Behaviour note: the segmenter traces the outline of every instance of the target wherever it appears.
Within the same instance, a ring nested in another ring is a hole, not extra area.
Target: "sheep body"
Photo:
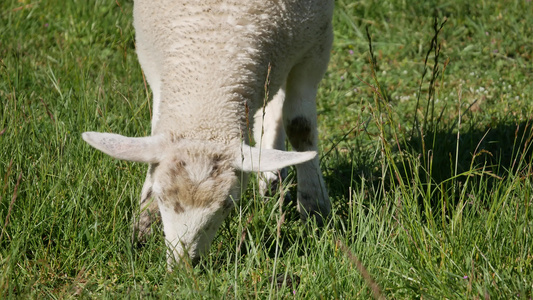
[[[181,136],[226,141],[240,136],[247,116],[244,103],[250,104],[250,111],[256,110],[263,105],[264,87],[269,65],[271,69],[269,93],[272,97],[285,81],[291,68],[309,54],[310,50],[328,52],[329,48],[315,48],[318,40],[331,39],[331,27],[332,1],[317,0],[307,1],[169,1],[136,1],[134,8],[134,21],[139,59],[154,93],[154,110],[152,129],[154,135],[162,131],[179,132]],[[213,129],[211,125],[200,129],[198,124],[221,124]]]
[[[257,0],[241,1],[219,0],[166,0],[158,1],[134,0],[134,22],[138,57],[153,93],[154,103],[152,123],[152,137],[130,138],[104,133],[84,133],[83,138],[94,147],[116,158],[151,163],[140,199],[144,210],[136,226],[141,234],[149,232],[152,216],[160,212],[169,249],[169,262],[182,260],[185,255],[194,259],[207,250],[216,230],[240,195],[241,185],[245,184],[247,176],[238,171],[273,171],[291,165],[297,165],[299,209],[304,220],[311,215],[325,215],[329,213],[330,205],[318,163],[315,98],[317,86],[327,66],[332,38],[331,18],[334,2],[323,0]],[[255,140],[263,149],[247,146],[250,126],[256,116]],[[296,152],[283,152],[285,131]],[[274,173],[265,173],[266,181],[275,179]]]

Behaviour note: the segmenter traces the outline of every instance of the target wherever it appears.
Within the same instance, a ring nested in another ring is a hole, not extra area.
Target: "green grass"
[[[533,178],[532,173],[533,101],[533,28],[533,3],[529,1],[427,1],[417,5],[403,1],[336,1],[334,44],[329,71],[321,85],[318,104],[323,168],[334,210],[325,228],[304,230],[293,205],[258,197],[253,180],[245,197],[219,231],[212,247],[197,267],[166,272],[164,237],[159,230],[142,249],[131,243],[131,219],[138,210],[137,204],[146,166],[113,160],[83,143],[80,133],[87,130],[109,131],[141,137],[150,133],[150,96],[136,58],[130,1],[56,1],[9,0],[0,2],[0,298],[34,297],[59,298],[83,297],[106,298],[284,298],[363,299],[371,297],[371,281],[363,279],[359,260],[386,298],[529,299],[533,296]],[[448,19],[438,36],[439,53],[430,51],[435,14],[439,24]],[[291,277],[292,284],[279,285],[270,278]],[[371,37],[375,64],[370,59],[366,26]],[[285,188],[294,193],[292,172]]]

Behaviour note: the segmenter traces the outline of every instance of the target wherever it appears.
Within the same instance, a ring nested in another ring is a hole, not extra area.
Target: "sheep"
[[[262,190],[277,177],[275,171],[295,164],[297,172],[297,208],[304,222],[312,216],[319,224],[330,213],[331,207],[319,164],[316,101],[317,87],[326,70],[333,37],[332,26],[333,0],[163,0],[157,1],[135,0],[133,9],[138,59],[153,93],[152,135],[138,138],[109,133],[85,132],[81,137],[93,147],[117,159],[147,163],[149,167],[141,195],[141,213],[135,225],[140,238],[150,233],[150,225],[160,214],[167,246],[167,260],[170,270],[176,262],[195,261],[208,250],[218,228],[240,198],[241,190],[246,185],[249,172],[262,172]],[[285,151],[285,135],[295,151]],[[252,126],[257,146],[250,146],[253,140],[248,133]]]

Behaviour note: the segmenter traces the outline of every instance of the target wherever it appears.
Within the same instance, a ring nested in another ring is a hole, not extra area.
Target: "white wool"
[[[157,95],[154,100],[153,134],[170,131],[186,137],[226,140],[239,139],[247,118],[252,119],[253,115],[245,116],[245,104],[249,105],[252,111],[263,105],[264,87],[269,65],[271,65],[270,82],[271,97],[285,81],[291,68],[305,58],[311,48],[316,47],[317,41],[329,38],[333,1],[320,0],[304,1],[267,1],[263,0],[231,1],[212,0],[186,1],[153,1],[135,0],[134,21],[139,59],[150,85]]]

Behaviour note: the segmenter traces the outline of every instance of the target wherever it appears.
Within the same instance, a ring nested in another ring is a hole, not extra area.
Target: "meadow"
[[[147,166],[114,160],[89,147],[81,138],[82,131],[103,131],[141,137],[150,134],[151,94],[136,58],[131,1],[73,0],[3,0],[0,8],[0,298],[161,298],[184,299],[357,299],[380,298],[403,299],[531,299],[533,295],[533,172],[532,168],[533,110],[533,4],[530,0],[420,1],[337,0],[334,18],[335,37],[330,65],[319,92],[318,101],[321,162],[334,210],[324,227],[302,226],[294,204],[283,195],[295,193],[295,173],[291,170],[278,195],[261,198],[253,177],[244,197],[219,230],[210,251],[196,266],[167,271],[163,231],[155,225],[155,233],[142,248],[132,241],[131,219],[139,212],[138,201]]]

